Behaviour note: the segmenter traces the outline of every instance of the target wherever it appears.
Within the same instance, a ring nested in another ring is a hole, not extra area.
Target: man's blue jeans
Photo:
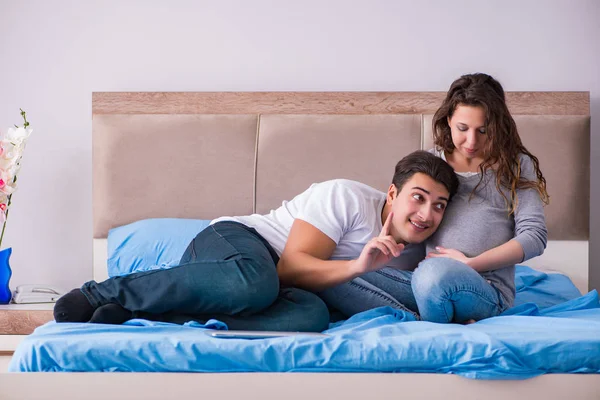
[[[471,319],[479,320],[498,315],[508,307],[501,294],[478,273],[468,266],[458,261],[448,258],[430,258],[422,261],[414,272],[387,268],[366,274],[349,282],[323,291],[319,295],[329,306],[339,311],[346,317],[377,307],[388,306],[410,312],[420,319],[427,321],[444,323],[453,322],[463,323]]]
[[[181,323],[191,320],[204,322],[212,317],[227,323],[230,329],[291,331],[321,331],[327,329],[329,321],[328,308],[319,297],[312,293],[294,288],[280,288],[276,268],[278,256],[269,244],[253,229],[235,222],[219,222],[200,232],[184,252],[179,265],[171,268],[143,272],[112,278],[100,283],[93,281],[85,283],[81,289],[92,305],[97,307],[110,303],[115,303],[132,312],[135,317],[168,322]]]

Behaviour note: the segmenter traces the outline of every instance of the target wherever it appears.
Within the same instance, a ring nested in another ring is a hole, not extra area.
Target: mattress
[[[25,338],[16,350],[9,366],[9,372],[41,371],[146,372],[411,372],[455,374],[474,379],[524,379],[547,373],[600,373],[600,305],[597,291],[582,295],[565,275],[548,274],[523,266],[517,266],[515,279],[517,290],[515,305],[499,316],[468,325],[433,323],[415,320],[411,314],[387,307],[370,310],[330,325],[325,337],[298,336],[255,340],[214,338],[206,334],[207,329],[228,329],[224,323],[212,319],[205,326],[193,321],[180,325],[136,319],[121,325],[108,325],[84,323],[47,323]]]

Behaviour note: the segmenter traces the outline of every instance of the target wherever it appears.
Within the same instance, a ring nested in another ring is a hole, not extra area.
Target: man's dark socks
[[[90,303],[80,289],[73,289],[73,290],[59,298],[54,307],[54,318],[56,322],[85,322],[89,321],[93,314],[95,309]]]
[[[89,321],[90,323],[113,324],[121,324],[133,318],[133,313],[130,311],[125,309],[118,304],[112,303],[98,307],[94,312],[93,315]]]

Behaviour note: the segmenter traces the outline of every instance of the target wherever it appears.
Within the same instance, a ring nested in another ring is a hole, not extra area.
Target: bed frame
[[[446,94],[441,92],[324,92],[93,93],[93,204],[94,280],[106,279],[106,239],[109,229],[145,218],[169,217],[209,219],[221,216],[266,212],[308,187],[311,183],[334,178],[356,179],[384,191],[388,187],[396,161],[413,150],[431,148],[431,118]],[[107,391],[97,398],[106,398],[106,394],[144,393],[144,399],[163,398],[166,389],[171,396],[190,394],[209,396],[267,399],[329,397],[352,399],[379,398],[475,399],[538,398],[596,398],[600,392],[600,375],[547,375],[524,381],[474,381],[451,375],[400,373],[396,374],[268,373],[227,374],[35,374],[0,375],[0,387],[5,394],[22,385],[26,391],[8,398],[31,398],[59,387],[73,398],[93,385],[102,385]],[[544,255],[525,263],[535,268],[568,274],[582,292],[588,292],[588,270],[590,151],[589,92],[509,92],[506,97],[526,147],[539,158],[552,201],[545,209],[550,242]],[[34,381],[45,389],[36,392]]]
[[[106,239],[109,229],[145,218],[166,217],[210,219],[224,215],[246,215],[254,212],[266,213],[305,189],[314,182],[337,178],[355,179],[385,191],[389,185],[395,164],[403,156],[415,150],[433,148],[431,119],[446,94],[441,92],[320,92],[110,93],[93,93],[93,194],[94,280],[107,279],[106,256]],[[528,261],[527,265],[547,271],[556,271],[568,274],[582,292],[588,291],[588,264],[590,169],[590,125],[588,92],[508,92],[507,100],[525,146],[538,157],[547,182],[552,203],[545,209],[550,242],[543,256]]]

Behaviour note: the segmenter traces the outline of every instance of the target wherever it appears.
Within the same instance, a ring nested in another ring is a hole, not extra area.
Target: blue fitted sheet
[[[303,336],[253,340],[211,338],[202,332],[203,328],[226,329],[226,325],[212,320],[205,326],[192,322],[183,326],[137,319],[120,326],[76,323],[48,323],[38,328],[19,345],[9,366],[9,371],[40,371],[239,372],[250,371],[273,372],[411,372],[450,373],[477,379],[523,379],[546,373],[600,373],[600,305],[597,291],[592,291],[583,297],[566,276],[555,274],[548,275],[519,265],[516,273],[517,295],[515,306],[499,316],[468,325],[440,324],[417,321],[409,314],[387,307],[371,310],[330,326],[328,338],[318,338]]]

